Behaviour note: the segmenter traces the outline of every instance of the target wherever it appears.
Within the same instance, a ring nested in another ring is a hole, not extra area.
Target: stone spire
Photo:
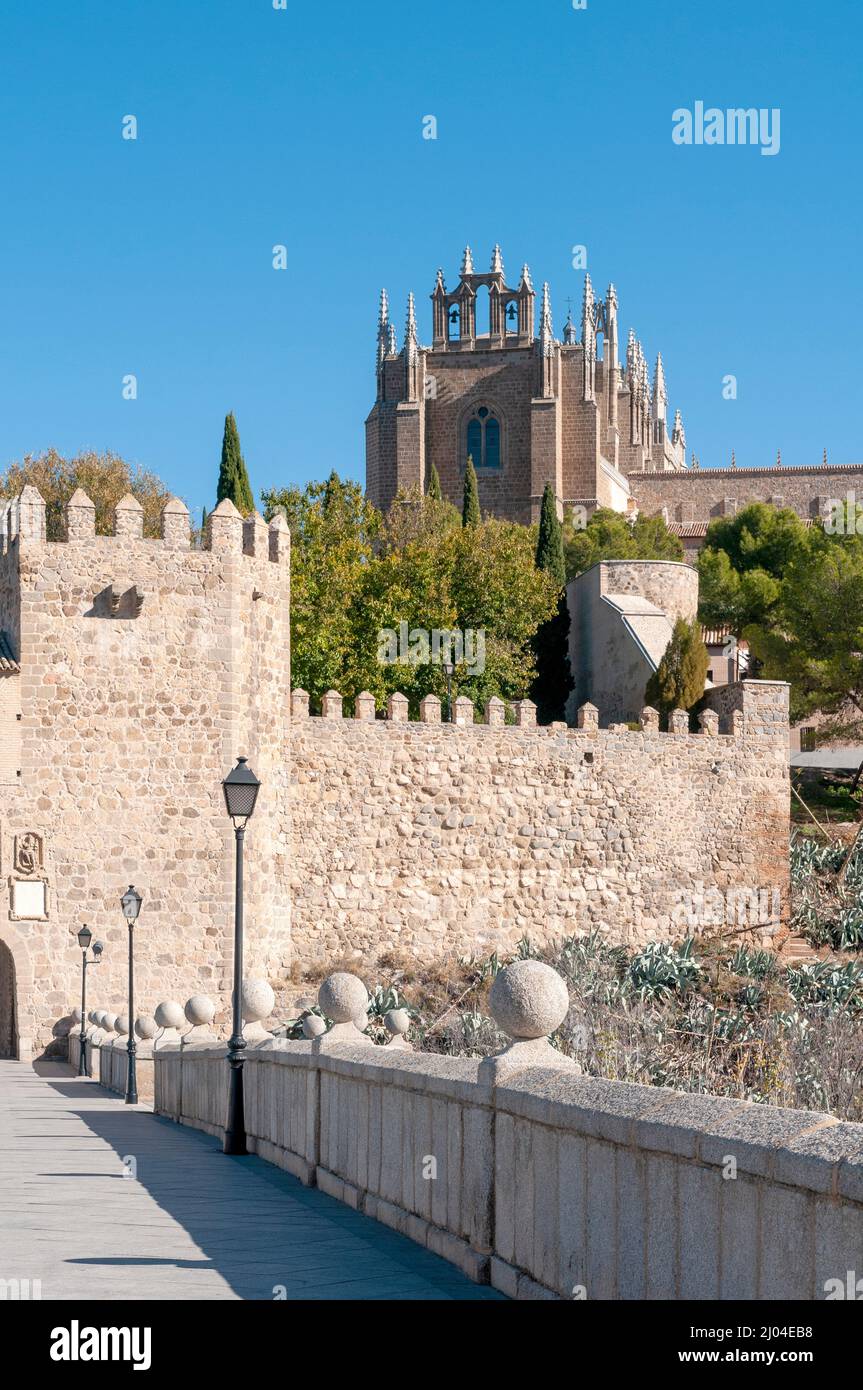
[[[377,353],[376,370],[378,382],[378,396],[381,397],[383,393],[383,379],[384,361],[388,353],[390,337],[389,310],[387,291],[382,289],[380,295],[379,313],[377,335]]]
[[[505,276],[501,250],[499,244],[495,244],[492,255],[490,273]]]
[[[439,290],[446,294],[446,285],[442,268],[438,268],[435,285],[435,290]]]
[[[460,274],[463,276],[475,274],[474,269],[471,249],[469,245],[465,248]]]
[[[540,335],[541,369],[541,395],[546,398],[554,396],[554,357],[555,347],[549,285],[545,282],[542,289]]]
[[[684,458],[685,463],[686,436],[681,414],[678,408],[675,412],[672,434],[672,444],[680,444],[683,450]]]
[[[395,324],[391,322],[388,326],[388,355],[393,356],[397,355],[398,351],[397,334]]]
[[[532,292],[533,288],[530,272],[527,263],[522,266],[519,288],[520,289],[524,288]]]
[[[577,331],[572,319],[572,311],[570,305],[568,309],[567,319],[564,327],[563,336],[564,345],[572,346],[577,344]]]
[[[547,357],[552,354],[554,340],[549,285],[545,281],[542,290],[540,338],[543,352]]]
[[[417,348],[417,334],[415,310],[415,302],[413,292],[410,292],[408,296],[404,344],[406,351],[415,353]]]
[[[626,346],[626,382],[633,395],[637,395],[641,388],[641,366],[639,356],[640,345],[635,333],[635,328],[630,328]]]
[[[408,296],[404,345],[406,388],[406,396],[408,401],[415,401],[418,397],[418,347],[414,295],[411,291]]]
[[[658,421],[666,421],[668,397],[661,353],[658,352],[655,370],[653,395],[654,419]]]
[[[640,396],[641,392],[639,358],[639,346],[634,329],[630,327],[629,331],[626,352],[625,375],[626,382],[630,395],[629,407],[630,411],[630,446],[636,446],[640,440]]]
[[[583,377],[583,400],[594,400],[595,384],[596,339],[594,294],[590,275],[586,272],[584,284],[582,310]]]

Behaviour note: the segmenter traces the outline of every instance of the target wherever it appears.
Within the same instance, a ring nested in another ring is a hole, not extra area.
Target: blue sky
[[[436,0],[273,4],[271,0],[83,0],[5,5],[0,23],[0,425],[0,466],[28,451],[110,448],[156,471],[194,507],[212,504],[225,411],[235,410],[254,490],[321,477],[331,469],[363,479],[363,421],[372,402],[377,293],[386,284],[400,330],[408,289],[417,293],[421,341],[430,341],[430,294],[439,263],[453,285],[466,241],[483,269],[499,240],[511,282],[527,259],[536,285],[550,281],[556,331],[561,334],[568,296],[580,304],[583,274],[571,266],[571,246],[585,244],[595,286],[617,285],[623,337],[635,325],[651,360],[663,351],[672,409],[682,407],[689,442],[705,465],[772,463],[779,447],[786,464],[863,460],[859,404],[861,42],[863,21],[854,0],[729,0],[711,6],[678,0],[593,0],[580,12],[567,0]],[[781,109],[781,150],[774,158],[751,147],[677,146],[671,140],[672,112],[701,100],[708,106]],[[272,269],[272,246],[287,245],[288,270]],[[121,139],[123,116],[138,118],[138,140]],[[738,399],[722,399],[725,375],[738,377]],[[422,139],[422,117],[437,118],[438,139]],[[139,398],[123,400],[122,379],[133,372]]]

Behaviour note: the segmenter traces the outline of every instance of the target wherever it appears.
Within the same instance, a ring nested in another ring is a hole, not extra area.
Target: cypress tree
[[[200,545],[202,549],[206,542],[208,514],[207,507],[202,507],[202,516],[200,532]]]
[[[254,500],[244,460],[241,452],[239,434],[235,418],[232,412],[226,415],[223,439],[220,468],[217,490],[217,503],[228,497],[243,516],[249,515],[254,509]]]
[[[463,527],[478,527],[481,523],[481,516],[479,500],[477,479],[472,457],[469,454],[466,466],[464,484],[462,522]]]
[[[442,501],[442,492],[438,473],[434,463],[431,466],[427,495],[431,500]]]
[[[672,636],[658,667],[647,683],[645,697],[647,704],[654,707],[664,716],[676,709],[690,710],[703,695],[709,660],[708,654],[697,625],[679,617],[675,623]]]
[[[565,589],[566,577],[562,533],[553,486],[547,482],[543,495],[535,561],[537,567],[551,574],[559,588],[556,613],[537,629],[533,642],[537,673],[530,694],[537,707],[537,720],[541,725],[564,719],[566,702],[573,685],[568,654],[568,640],[570,621]]]
[[[555,578],[560,586],[564,586],[566,578],[562,531],[558,516],[554,491],[551,484],[546,483],[543,495],[535,561],[537,567],[547,571]]]

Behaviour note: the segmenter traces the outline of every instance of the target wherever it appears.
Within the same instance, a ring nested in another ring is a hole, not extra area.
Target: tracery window
[[[472,458],[475,469],[501,469],[501,433],[500,422],[485,405],[478,407],[468,421],[466,435],[465,464],[468,456]]]

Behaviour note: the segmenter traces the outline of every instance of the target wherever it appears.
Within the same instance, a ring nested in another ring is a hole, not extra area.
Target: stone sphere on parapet
[[[259,1022],[271,1015],[275,1006],[275,995],[273,989],[266,980],[248,978],[243,981],[241,996],[241,1008],[242,1018],[245,1023]]]
[[[569,996],[565,981],[551,966],[536,960],[515,961],[501,970],[492,984],[489,999],[490,1008],[495,1021],[502,1030],[514,1039],[535,1039],[549,1036],[562,1023],[569,1009]]]
[[[384,1018],[384,1024],[388,1032],[394,1036],[405,1035],[410,1029],[410,1016],[408,1010],[403,1008],[397,1008],[388,1011]]]
[[[186,1020],[194,1027],[211,1024],[216,1015],[216,1005],[207,995],[199,994],[191,997],[186,1003],[184,1010]]]
[[[128,1015],[124,1014],[116,1016],[115,1023],[115,1030],[120,1036],[129,1034],[129,1020]]]
[[[99,1009],[95,1011],[94,1021],[98,1027],[104,1029],[106,1017],[107,1017],[107,1011],[103,1009]]]
[[[97,1015],[99,1011],[95,1009],[91,1009],[88,1013],[87,1018],[89,1023],[95,1026],[97,1022]]]
[[[103,1016],[103,1026],[107,1032],[111,1032],[116,1031],[116,1020],[117,1016],[111,1013],[106,1011]]]
[[[181,1006],[176,1001],[164,1001],[158,1005],[155,1011],[155,1021],[160,1028],[166,1028],[179,1029],[185,1021],[185,1015]]]
[[[82,1020],[82,1012],[80,1006],[75,1006],[71,1011],[71,1016],[75,1024],[80,1024]]]
[[[366,1027],[369,996],[364,983],[356,976],[347,972],[339,971],[327,977],[321,985],[318,994],[318,1003],[323,1013],[335,1023],[354,1023],[359,1027]]]
[[[143,1041],[149,1041],[155,1038],[159,1026],[154,1016],[139,1016],[135,1021],[134,1030],[137,1037]]]
[[[325,1020],[317,1014],[308,1014],[302,1020],[301,1025],[304,1037],[308,1040],[311,1040],[322,1035],[327,1031]]]

